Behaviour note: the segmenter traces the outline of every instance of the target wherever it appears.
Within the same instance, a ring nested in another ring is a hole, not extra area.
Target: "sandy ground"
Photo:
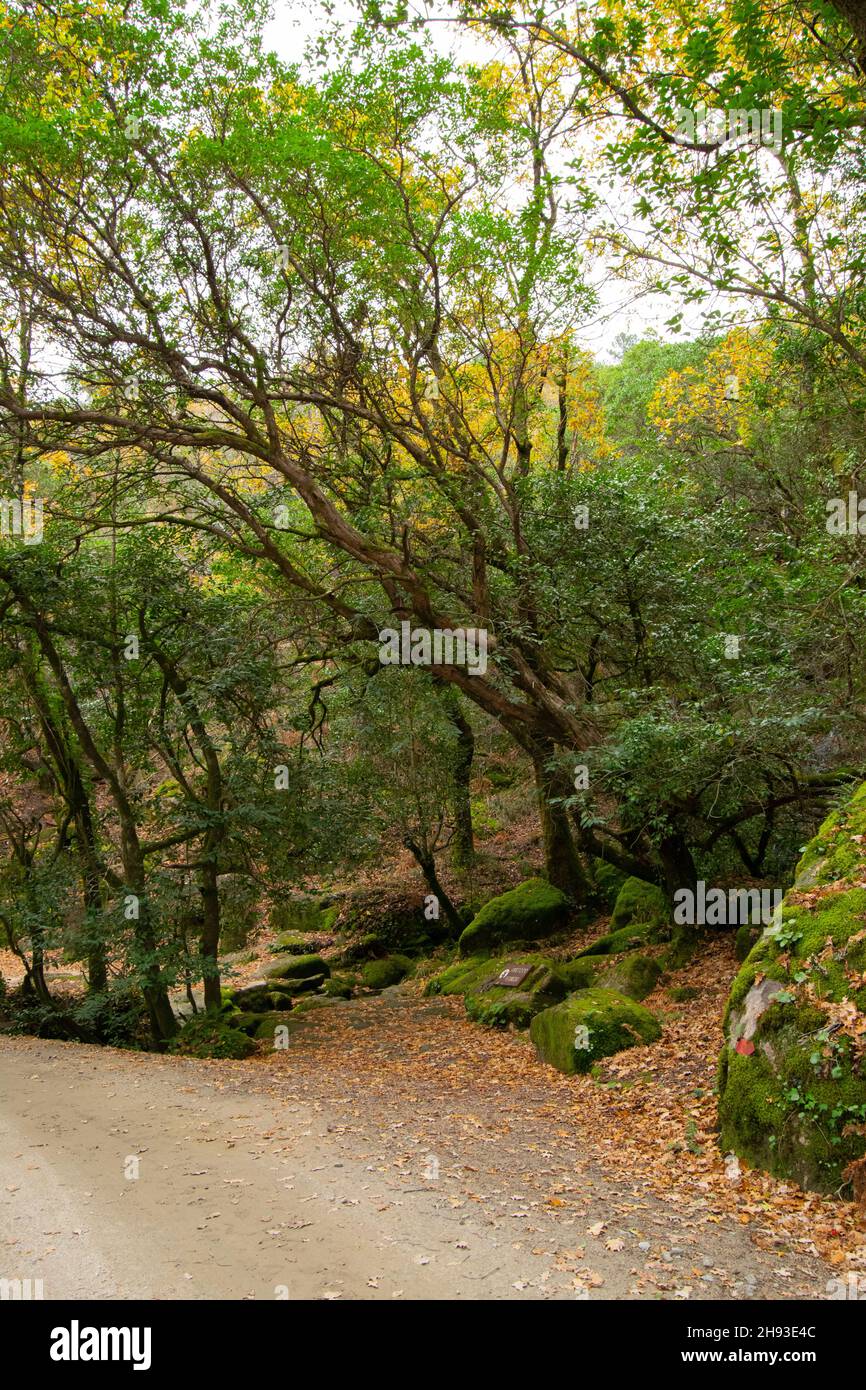
[[[444,1114],[437,1122],[436,1157],[406,1142],[416,1107],[395,1091],[390,1108],[348,1074],[341,1088],[322,1070],[317,1082],[315,1041],[299,1048],[293,1065],[199,1062],[21,1038],[0,1039],[0,1278],[43,1279],[44,1298],[161,1299],[561,1299],[826,1297],[827,1266],[800,1251],[758,1250],[746,1231],[730,1222],[703,1229],[651,1192],[578,1160],[557,1135],[556,1120],[498,1147],[491,1164],[491,1138],[481,1127],[475,1139]],[[561,1197],[549,1202],[553,1174]],[[295,1084],[302,1071],[308,1093]]]

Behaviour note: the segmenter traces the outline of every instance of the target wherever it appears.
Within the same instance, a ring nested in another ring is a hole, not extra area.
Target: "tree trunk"
[[[203,965],[204,1004],[206,1009],[219,1009],[221,1002],[221,988],[218,958],[221,918],[216,857],[206,858],[201,868],[199,889],[202,900],[202,917],[201,950]]]
[[[549,769],[548,764],[554,752],[554,744],[550,741],[539,746],[537,752],[532,754],[543,842],[546,874],[549,882],[577,900],[585,897],[589,886],[572,838],[567,812],[563,804],[554,804],[553,799],[567,796],[572,790],[562,771]]]
[[[406,837],[404,842],[419,864],[426,883],[432,893],[438,900],[443,910],[450,929],[450,934],[454,939],[462,933],[464,924],[449,896],[438,878],[432,853],[426,852],[410,838]]]
[[[452,846],[452,857],[455,868],[462,869],[470,867],[474,860],[474,840],[472,820],[470,786],[475,746],[474,735],[470,724],[463,714],[455,697],[450,716],[458,732],[457,750],[454,768],[454,781],[455,785],[453,811],[455,823],[455,834]]]

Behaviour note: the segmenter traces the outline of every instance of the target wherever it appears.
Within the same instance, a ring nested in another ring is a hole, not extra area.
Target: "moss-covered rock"
[[[582,982],[590,978],[585,966],[572,971],[576,961],[561,965],[535,953],[523,953],[494,958],[476,957],[456,962],[427,984],[426,994],[463,995],[467,1014],[472,1020],[489,1026],[504,1027],[510,1024],[525,1029],[535,1014],[564,998],[571,988],[581,987],[574,980]],[[517,987],[497,985],[497,981],[510,966],[529,966],[529,972]]]
[[[438,975],[429,980],[425,989],[425,994],[460,995],[475,992],[485,984],[493,984],[497,978],[509,965],[527,965],[532,968],[520,988],[531,989],[535,983],[554,971],[554,963],[548,958],[536,953],[513,953],[494,958],[481,955],[455,961]],[[561,987],[561,994],[568,992],[564,980]]]
[[[233,1017],[228,1019],[221,1013],[209,1012],[196,1015],[189,1019],[169,1044],[168,1049],[172,1054],[202,1058],[224,1058],[238,1060],[249,1056],[254,1049],[254,1043],[247,1035],[235,1026]]]
[[[342,976],[334,976],[326,980],[322,986],[323,992],[327,997],[349,999],[353,997],[355,990],[355,982],[353,978]]]
[[[621,889],[627,879],[627,874],[605,861],[595,858],[590,865],[597,898],[603,902],[606,908],[613,910]]]
[[[376,933],[368,933],[358,938],[353,940],[342,949],[339,958],[339,964],[344,967],[357,965],[367,960],[384,958],[388,953],[388,946],[383,937]]]
[[[550,935],[563,925],[568,913],[568,898],[559,890],[542,878],[533,878],[525,881],[515,888],[488,901],[460,935],[459,948],[461,955],[470,956],[494,949],[497,945],[511,941],[534,941]]]
[[[590,987],[594,982],[600,967],[599,962],[588,956],[580,956],[569,961],[556,963],[556,974],[562,978],[566,985],[566,992],[570,993]]]
[[[602,936],[578,953],[578,958],[601,955],[614,955],[644,947],[661,939],[661,929],[647,923],[626,927]]]
[[[271,1008],[271,996],[272,990],[270,984],[263,982],[259,982],[229,990],[224,999],[224,1003],[243,1012],[263,1012]]]
[[[317,954],[308,954],[304,955],[295,955],[268,968],[265,972],[266,978],[270,980],[291,980],[296,981],[320,975],[324,978],[330,977],[330,968],[321,956]]]
[[[530,1036],[540,1058],[567,1074],[586,1073],[596,1060],[636,1045],[654,1042],[661,1036],[661,1028],[655,1016],[641,1004],[612,990],[594,987],[569,996],[565,1001],[535,1015],[530,1024]]]
[[[340,936],[346,942],[340,960],[343,965],[358,964],[365,960],[395,954],[414,956],[427,953],[432,946],[447,938],[449,929],[444,917],[437,920],[428,919],[425,912],[426,893],[383,894],[381,890],[364,889],[353,893],[343,903],[337,924]]]
[[[866,854],[858,837],[866,833],[866,786],[847,807],[827,818],[799,863],[795,883],[783,902],[781,920],[765,930],[746,958],[733,984],[725,1017],[725,1046],[720,1060],[719,1093],[720,1144],[754,1165],[818,1191],[835,1191],[842,1183],[845,1166],[866,1152],[866,914],[866,890],[859,886],[866,874]]]
[[[759,924],[746,921],[739,926],[735,935],[735,952],[737,959],[741,962],[745,960],[757,942],[762,932],[762,928]]]
[[[289,1008],[285,1007],[278,1009],[271,1009],[264,1013],[239,1013],[231,1017],[230,1022],[232,1027],[248,1036],[256,1038],[273,1038],[276,1027],[284,1024],[290,1019],[291,1015]]]
[[[662,888],[631,876],[622,885],[617,896],[611,921],[611,931],[615,932],[625,927],[647,923],[657,927],[663,927],[669,924],[671,915]]]
[[[317,934],[296,934],[290,933],[279,936],[271,948],[275,954],[287,954],[295,956],[318,953],[327,945],[327,941]]]
[[[662,969],[655,960],[645,955],[631,954],[597,976],[597,984],[601,987],[615,991],[636,1000],[642,1000],[652,992],[662,975]]]
[[[369,989],[381,990],[399,983],[413,970],[413,962],[406,956],[395,954],[380,960],[369,961],[363,967],[361,973],[361,979],[364,986]]]

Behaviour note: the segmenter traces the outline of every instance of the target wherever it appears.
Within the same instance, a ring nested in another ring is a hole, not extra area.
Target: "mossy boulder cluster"
[[[489,900],[473,918],[460,936],[459,951],[462,956],[473,956],[510,942],[533,942],[550,936],[563,926],[568,916],[569,902],[564,893],[542,878],[530,878],[513,889]]]
[[[786,894],[779,919],[766,929],[749,952],[733,984],[725,1018],[725,1044],[720,1062],[719,1093],[720,1144],[752,1165],[820,1192],[836,1191],[845,1181],[846,1166],[866,1154],[866,888],[866,783],[845,808],[830,815],[806,849],[798,866],[794,887]]]
[[[404,955],[396,954],[381,959],[369,961],[361,970],[361,981],[367,989],[381,990],[400,983],[413,970],[413,961]]]
[[[364,889],[347,896],[340,906],[335,926],[343,948],[339,957],[341,966],[353,967],[367,961],[394,955],[413,957],[425,955],[448,936],[446,921],[428,919],[425,913],[425,895],[409,893],[383,897],[382,892]]]
[[[641,1004],[611,989],[595,987],[575,993],[562,1002],[536,1015],[530,1023],[530,1036],[541,1059],[568,1074],[588,1072],[596,1061],[633,1046],[657,1041],[661,1035],[661,1028],[655,1016]]]
[[[397,983],[413,970],[413,962],[405,956],[395,955],[367,963],[360,976],[332,975],[328,963],[317,953],[301,955],[288,954],[265,972],[265,978],[237,988],[223,987],[221,1011],[197,1015],[185,1023],[171,1049],[179,1053],[202,1057],[245,1057],[253,1050],[256,1042],[274,1040],[278,1027],[294,1032],[307,1013],[353,998],[359,985],[368,990],[380,990]]]
[[[540,1058],[568,1074],[588,1070],[597,1059],[640,1043],[656,1041],[662,1031],[653,1014],[637,1002],[653,989],[663,972],[655,960],[640,954],[609,962],[596,958],[608,952],[590,950],[568,961],[558,961],[538,952],[514,952],[492,956],[479,954],[457,960],[427,984],[427,994],[462,995],[469,1018],[489,1026],[528,1028]],[[637,943],[645,941],[645,932],[634,937]],[[515,983],[499,983],[506,977]],[[621,949],[629,951],[632,940]]]
[[[237,1060],[245,1058],[255,1050],[255,1043],[245,1032],[236,1027],[224,1014],[209,1012],[196,1015],[189,1019],[169,1045],[168,1051],[173,1054],[201,1058],[219,1058]]]
[[[614,902],[610,931],[593,942],[581,952],[581,956],[598,955],[613,955],[670,939],[671,932],[670,911],[660,887],[632,877],[622,882]]]
[[[641,1000],[652,992],[663,973],[657,961],[650,957],[632,953],[599,974],[596,980],[599,986],[619,993],[635,1000]]]
[[[594,968],[589,962],[556,963],[537,953],[525,953],[493,958],[475,957],[458,961],[428,983],[427,994],[463,995],[468,1016],[477,1022],[491,1026],[527,1028],[534,1015],[561,1000],[571,991],[591,982]],[[528,972],[516,987],[496,983],[508,969],[526,967]]]

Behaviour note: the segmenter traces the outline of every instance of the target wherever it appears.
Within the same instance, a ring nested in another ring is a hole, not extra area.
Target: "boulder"
[[[256,982],[249,985],[230,990],[226,997],[227,1003],[243,1012],[265,1012],[271,1007],[271,998],[272,986],[265,982]]]
[[[325,980],[322,988],[324,994],[328,997],[348,999],[353,997],[355,990],[355,982],[352,978],[341,976],[334,976]]]
[[[597,980],[599,987],[615,991],[636,1000],[642,1000],[652,992],[663,973],[659,963],[645,955],[631,954],[598,975]]]
[[[273,1011],[263,1016],[259,1016],[258,1025],[253,1032],[254,1039],[261,1041],[265,1040],[273,1042],[278,1028],[287,1028],[292,1017],[291,1013],[287,1011]]]
[[[740,962],[744,961],[761,935],[762,928],[759,924],[751,922],[744,922],[739,926],[735,935],[735,955]]]
[[[319,975],[327,979],[330,975],[330,968],[319,954],[307,954],[305,955],[294,955],[268,968],[265,972],[267,980],[286,980],[299,981]]]
[[[589,988],[594,982],[600,966],[598,962],[587,956],[580,956],[565,962],[556,962],[555,969],[557,974],[565,983],[567,993]]]
[[[361,971],[361,981],[366,988],[380,990],[399,983],[410,973],[413,967],[413,963],[408,957],[395,954],[380,960],[370,961],[364,965]]]
[[[498,958],[476,957],[457,962],[428,984],[426,993],[463,994],[467,1015],[475,1021],[491,1026],[505,1027],[510,1024],[522,1028],[526,1028],[534,1015],[564,997],[573,986],[574,973],[568,974],[568,966],[561,966],[544,957],[533,954],[515,954]],[[516,987],[497,984],[497,980],[510,966],[529,966],[529,971]]]
[[[279,936],[271,948],[274,954],[284,953],[295,956],[318,953],[328,944],[328,940],[313,934],[304,934],[290,933]]]
[[[168,1051],[173,1054],[201,1058],[220,1058],[238,1060],[245,1058],[254,1050],[254,1044],[248,1036],[235,1026],[235,1017],[209,1011],[192,1016],[168,1044]]]
[[[268,1036],[268,1028],[272,1037],[274,1028],[278,1023],[284,1023],[290,1017],[289,1008],[285,1007],[281,1009],[271,1009],[264,1013],[244,1012],[229,1016],[229,1021],[232,1027],[250,1036]]]
[[[622,885],[616,898],[611,921],[611,932],[616,932],[624,927],[647,923],[662,929],[669,924],[671,914],[662,888],[631,876]]]
[[[271,907],[268,920],[271,930],[287,937],[312,933],[329,934],[333,929],[340,908],[329,897],[299,894],[275,900]]]
[[[725,1041],[719,1068],[720,1147],[741,1156],[747,1163],[820,1192],[834,1192],[845,1183],[845,1168],[866,1154],[866,890],[861,885],[866,879],[866,784],[845,808],[830,815],[807,847],[797,867],[795,883],[782,903],[781,920],[766,929],[751,949],[733,983],[725,1018]]]
[[[586,1073],[597,1060],[633,1046],[654,1042],[661,1036],[661,1028],[655,1016],[641,1004],[612,990],[594,987],[571,995],[560,1003],[535,1015],[530,1024],[530,1036],[540,1058],[566,1074]]]
[[[525,881],[515,888],[488,901],[475,916],[459,937],[459,953],[464,956],[475,955],[509,941],[532,941],[551,935],[563,925],[568,915],[569,904],[565,894],[542,878],[533,878]]]
[[[578,959],[596,955],[615,955],[651,944],[659,939],[659,929],[648,923],[629,926],[602,936],[578,953]]]

